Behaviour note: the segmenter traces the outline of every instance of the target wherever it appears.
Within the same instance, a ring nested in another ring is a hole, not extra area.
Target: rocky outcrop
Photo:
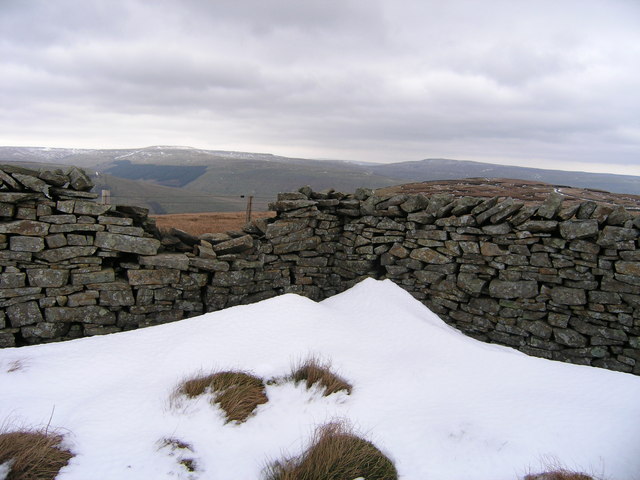
[[[391,279],[459,330],[480,340],[508,345],[531,355],[640,374],[640,218],[621,208],[590,202],[564,206],[561,195],[550,195],[545,202],[532,204],[505,197],[483,198],[440,195],[403,194],[380,196],[364,188],[350,195],[332,191],[314,192],[306,186],[298,192],[280,194],[271,207],[278,213],[275,219],[257,221],[240,231],[194,237],[176,229],[161,236],[143,208],[96,204],[87,178],[80,170],[45,172],[1,166],[0,203],[0,345],[5,347],[54,341],[126,330],[180,319],[293,291],[319,301],[342,291],[366,277]]]

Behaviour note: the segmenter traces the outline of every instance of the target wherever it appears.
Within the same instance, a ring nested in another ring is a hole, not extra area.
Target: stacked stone
[[[95,203],[96,194],[89,192],[93,186],[86,174],[75,167],[65,171],[32,170],[3,164],[0,168],[1,187],[0,192],[0,343],[2,347],[48,342],[119,331],[181,318],[204,312],[201,290],[209,280],[208,274],[202,272],[198,259],[180,253],[158,254],[161,244],[153,223],[147,216],[147,210],[135,207],[120,207]]]
[[[512,346],[532,355],[640,374],[640,250],[638,246],[640,219],[621,208],[587,202],[563,208],[563,197],[553,193],[542,205],[530,206],[510,198],[485,199],[470,197],[407,195],[379,196],[361,190],[352,199],[360,199],[359,214],[356,206],[342,218],[344,222],[339,251],[334,256],[333,269],[347,285],[364,277],[389,278],[413,294],[449,323],[475,338]]]
[[[81,170],[37,171],[8,166],[0,167],[0,346],[31,344],[120,331],[171,321],[235,305],[245,304],[293,291],[319,301],[344,290],[366,277],[393,280],[455,327],[478,339],[512,346],[532,355],[640,374],[640,218],[619,207],[587,202],[566,207],[561,196],[552,193],[544,203],[531,205],[509,198],[455,197],[451,195],[380,195],[363,188],[350,195],[333,191],[315,192],[307,186],[297,192],[280,194],[270,207],[278,213],[275,219],[258,220],[241,231],[195,237],[175,229],[160,235],[144,208],[95,204],[91,182]]]

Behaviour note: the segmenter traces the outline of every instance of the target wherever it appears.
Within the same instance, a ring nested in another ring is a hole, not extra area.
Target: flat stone
[[[13,204],[20,203],[41,198],[41,195],[37,193],[30,193],[8,192],[0,192],[0,202]]]
[[[190,263],[190,259],[186,254],[180,253],[171,253],[167,254],[163,254],[148,256],[142,256],[139,260],[141,265],[149,267],[156,267],[180,270],[188,270]]]
[[[308,208],[317,205],[317,202],[312,200],[306,200],[303,199],[299,200],[284,200],[275,202],[269,204],[269,209],[276,211],[287,211],[294,210],[302,208]]]
[[[189,260],[189,266],[194,268],[208,271],[212,272],[221,271],[228,271],[230,268],[229,263],[213,259],[198,257],[190,257]]]
[[[47,183],[40,179],[31,175],[26,175],[18,173],[11,175],[28,189],[34,191],[42,193],[47,196],[49,196],[49,186]]]
[[[17,328],[38,323],[43,321],[42,313],[36,301],[28,301],[28,302],[11,305],[6,308],[6,313],[12,327]]]
[[[107,268],[96,272],[80,273],[71,273],[71,283],[74,285],[82,285],[98,283],[110,283],[115,281],[115,273],[113,268]]]
[[[240,285],[244,285],[248,284],[253,281],[254,276],[254,272],[251,270],[245,270],[241,271],[216,272],[212,280],[211,285],[214,286],[228,286],[228,287]]]
[[[426,247],[412,250],[409,256],[414,259],[424,262],[428,264],[445,264],[453,262],[452,258],[442,254],[430,248]]]
[[[615,246],[619,242],[631,240],[635,240],[640,234],[638,230],[631,228],[627,228],[612,226],[605,226],[598,237],[597,244],[603,246]]]
[[[101,248],[123,252],[134,253],[142,255],[156,255],[160,245],[160,241],[154,238],[143,238],[117,234],[106,232],[97,232],[95,238],[94,245]]]
[[[538,216],[548,219],[553,219],[560,210],[563,202],[564,197],[558,193],[552,192],[547,198],[542,205],[538,208],[537,213]]]
[[[131,289],[127,284],[127,289],[119,290],[101,290],[100,292],[99,301],[100,305],[117,307],[124,306],[130,306],[135,305],[135,300]]]
[[[69,295],[67,301],[67,307],[74,307],[90,305],[95,305],[99,296],[99,292],[91,290],[84,291]]]
[[[65,173],[69,179],[70,187],[74,190],[80,191],[87,192],[92,189],[94,185],[88,176],[83,171],[76,167],[72,167]]]
[[[572,288],[562,287],[557,286],[551,289],[550,295],[553,302],[562,305],[583,305],[587,303],[585,290]]]
[[[69,182],[69,178],[65,175],[61,169],[52,170],[44,169],[39,169],[38,174],[38,178],[46,182],[50,185],[57,187],[63,187]]]
[[[112,205],[98,204],[98,203],[80,200],[76,200],[73,213],[77,215],[86,215],[97,216],[102,215],[112,209]]]
[[[530,220],[518,225],[517,228],[520,231],[525,231],[533,233],[550,233],[555,232],[558,226],[558,222],[553,220]]]
[[[27,269],[27,273],[29,285],[36,287],[61,287],[67,284],[69,276],[69,270],[59,270],[47,268],[36,269]]]
[[[51,339],[58,338],[65,335],[69,332],[69,325],[64,323],[39,322],[35,325],[30,325],[22,327],[20,331],[23,338],[28,339]]]
[[[555,341],[560,344],[571,347],[583,347],[587,345],[587,339],[583,335],[573,330],[569,329],[553,328],[554,337]]]
[[[296,242],[286,243],[275,245],[273,252],[275,255],[279,255],[298,251],[309,250],[314,250],[322,242],[319,236],[315,236]]]
[[[138,270],[128,270],[127,273],[130,285],[165,285],[173,283],[177,283],[180,279],[180,271],[175,269],[161,269],[151,270],[142,269]]]
[[[425,209],[429,204],[429,198],[422,194],[415,194],[417,195],[412,195],[403,203],[399,205],[402,210],[408,213],[412,213],[421,210]]]
[[[96,252],[97,248],[93,246],[68,246],[54,249],[46,250],[34,254],[36,258],[44,260],[50,263],[55,263],[74,258],[79,257],[91,256]]]
[[[41,237],[15,236],[10,237],[10,249],[13,251],[36,252],[42,251],[45,247],[45,243],[43,238]]]
[[[559,230],[562,237],[568,240],[572,240],[580,238],[585,238],[592,237],[598,234],[598,230],[599,228],[597,220],[568,220],[560,223]]]
[[[489,293],[491,297],[504,299],[523,298],[532,298],[538,295],[539,291],[537,281],[505,281],[494,279],[489,285]]]
[[[253,237],[250,235],[244,235],[244,236],[236,238],[223,242],[213,245],[213,249],[217,255],[222,255],[236,253],[244,251],[249,249],[253,247]]]
[[[7,234],[13,234],[29,236],[38,236],[42,237],[47,235],[50,227],[51,226],[47,223],[30,220],[20,220],[1,224],[0,225],[0,233]]]
[[[0,274],[0,288],[20,288],[25,286],[25,280],[26,276],[25,273],[18,273],[20,272],[13,273],[9,272]]]
[[[73,307],[51,307],[45,310],[45,317],[47,322],[56,323],[62,323],[77,322],[102,325],[113,325],[116,321],[116,317],[115,313],[101,306],[93,305],[88,306]]]

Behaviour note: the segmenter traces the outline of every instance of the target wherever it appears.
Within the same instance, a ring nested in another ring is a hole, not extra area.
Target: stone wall
[[[512,346],[526,353],[542,357],[640,374],[640,219],[620,207],[586,202],[564,205],[562,196],[551,194],[544,203],[531,205],[509,198],[489,198],[410,195],[378,196],[364,188],[351,195],[334,192],[313,192],[307,186],[294,193],[280,194],[272,206],[277,218],[256,221],[242,231],[194,237],[176,230],[160,235],[145,209],[97,204],[89,181],[80,170],[45,172],[2,166],[0,200],[0,346],[10,347],[127,330],[176,320],[293,291],[319,301],[344,290],[366,277],[389,278],[423,302],[448,323],[477,339]]]

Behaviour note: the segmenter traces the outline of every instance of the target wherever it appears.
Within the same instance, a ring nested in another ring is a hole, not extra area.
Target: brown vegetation
[[[396,480],[398,476],[395,466],[376,446],[354,434],[344,423],[330,423],[319,428],[315,433],[310,447],[300,456],[277,461],[267,467],[266,472],[266,480],[342,480],[363,477],[369,480]]]
[[[582,473],[571,471],[564,469],[559,469],[553,471],[536,474],[529,474],[525,476],[523,480],[596,480],[595,478],[589,475]]]
[[[318,384],[324,388],[324,397],[339,391],[346,391],[347,394],[351,394],[353,388],[351,384],[343,378],[331,371],[331,366],[330,362],[321,362],[317,357],[311,357],[294,367],[292,373],[287,379],[293,380],[296,384],[303,381],[305,382],[307,388],[311,388],[314,384]]]
[[[189,398],[194,398],[210,390],[213,394],[211,404],[218,404],[224,412],[228,421],[244,422],[253,412],[258,405],[266,403],[268,399],[266,395],[264,382],[259,378],[246,372],[225,371],[199,376],[183,381],[175,390],[174,395],[183,395]]]
[[[22,430],[0,433],[0,465],[9,462],[11,468],[5,480],[54,480],[60,469],[67,465],[73,454],[62,446],[63,435],[45,430]]]
[[[210,213],[172,214],[155,216],[157,228],[164,229],[175,228],[196,236],[206,233],[223,233],[228,231],[241,229],[246,223],[246,212],[212,212]],[[251,219],[266,218],[274,217],[275,212],[254,212]]]
[[[170,448],[171,452],[171,457],[175,455],[177,451],[186,451],[192,453],[193,453],[193,449],[192,445],[175,438],[165,438],[160,441],[160,448]],[[189,472],[193,472],[197,470],[197,463],[195,459],[188,457],[184,457],[181,452],[178,456],[178,463],[184,467]]]

